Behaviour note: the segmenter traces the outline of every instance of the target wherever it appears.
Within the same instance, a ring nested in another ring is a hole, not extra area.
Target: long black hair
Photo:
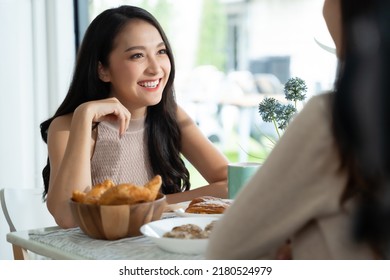
[[[341,0],[342,26],[343,42],[334,98],[333,113],[333,123],[334,133],[342,161],[341,168],[347,170],[349,179],[342,198],[342,203],[353,197],[357,198],[358,204],[354,227],[354,236],[361,241],[366,241],[371,244],[373,249],[379,253],[381,257],[389,258],[390,246],[390,84],[390,14],[390,0]]]
[[[42,139],[47,143],[47,135],[50,124],[56,117],[72,113],[80,104],[89,101],[108,98],[110,93],[110,83],[106,83],[100,80],[98,74],[98,63],[101,62],[103,66],[108,66],[109,55],[113,47],[114,40],[128,22],[132,19],[141,19],[153,25],[159,32],[165,44],[171,65],[171,72],[163,92],[162,99],[158,104],[147,108],[147,115],[145,121],[147,143],[151,165],[154,174],[160,174],[163,180],[162,191],[166,194],[174,193],[190,189],[189,173],[180,155],[181,145],[181,134],[176,116],[177,108],[173,87],[175,72],[174,57],[168,40],[162,28],[153,15],[141,8],[132,6],[122,6],[106,10],[97,16],[89,25],[78,53],[72,81],[66,97],[54,115],[40,125]],[[50,176],[50,162],[48,157],[47,163],[42,172],[44,184],[44,190],[43,197],[45,198],[48,191]]]

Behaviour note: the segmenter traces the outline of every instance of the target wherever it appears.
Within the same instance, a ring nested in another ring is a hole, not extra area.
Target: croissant
[[[101,195],[110,188],[114,187],[114,183],[110,180],[108,179],[103,182],[92,187],[90,191],[86,192],[82,192],[77,190],[73,191],[72,196],[72,200],[76,202],[88,204],[97,204],[99,200]]]
[[[143,186],[139,186],[132,184],[122,184],[116,185],[110,180],[105,180],[103,183],[93,186],[91,190],[86,193],[78,191],[73,191],[72,196],[72,200],[80,203],[104,205],[110,205],[133,204],[152,201],[156,199],[162,183],[162,179],[160,175],[157,175],[153,178]]]
[[[98,204],[98,202],[103,193],[104,193],[109,189],[113,187],[114,187],[114,183],[110,180],[105,180],[103,183],[95,185],[90,191],[86,193],[84,200],[84,203],[89,204]]]

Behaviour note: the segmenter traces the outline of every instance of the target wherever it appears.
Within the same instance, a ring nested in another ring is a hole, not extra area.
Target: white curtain
[[[43,188],[41,174],[47,155],[47,148],[41,139],[40,134],[39,124],[53,113],[65,96],[71,77],[75,56],[73,9],[73,0],[0,0],[0,62],[0,94],[1,98],[0,107],[0,188]],[[5,242],[5,235],[8,231],[8,226],[1,212],[0,219],[0,259],[13,259],[10,243]]]

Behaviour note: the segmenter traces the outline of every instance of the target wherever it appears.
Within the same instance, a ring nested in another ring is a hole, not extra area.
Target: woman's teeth
[[[150,88],[156,88],[158,86],[159,82],[159,80],[155,80],[157,81],[149,82],[140,82],[139,85],[143,87]]]

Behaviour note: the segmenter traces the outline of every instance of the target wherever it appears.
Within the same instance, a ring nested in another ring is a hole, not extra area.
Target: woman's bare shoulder
[[[178,106],[177,111],[177,121],[182,131],[187,130],[189,128],[193,129],[196,125],[194,121],[191,117],[182,107]]]
[[[184,117],[188,115],[187,114],[184,109],[180,106],[178,104],[177,109],[177,118],[179,119]]]
[[[49,127],[49,131],[68,131],[70,130],[73,114],[66,114],[68,115],[64,115],[56,117],[52,122]]]
[[[190,115],[180,106],[178,106],[177,109],[177,119],[179,122],[182,121],[186,121],[190,120],[193,121]]]

